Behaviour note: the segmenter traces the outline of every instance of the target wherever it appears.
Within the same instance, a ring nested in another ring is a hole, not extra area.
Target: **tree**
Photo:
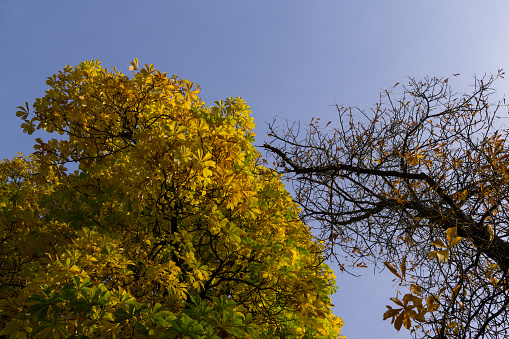
[[[379,103],[371,110],[337,107],[338,123],[322,125],[316,118],[300,133],[300,123],[288,123],[283,128],[271,123],[270,134],[275,138],[264,146],[276,160],[279,171],[292,181],[296,196],[303,209],[301,216],[306,221],[316,221],[329,254],[337,257],[344,270],[347,259],[352,266],[363,266],[369,262],[388,268],[399,283],[398,294],[391,299],[394,303],[384,315],[384,319],[391,319],[398,331],[403,325],[417,337],[436,338],[499,338],[509,335],[509,156],[507,145],[508,130],[498,118],[506,118],[503,102],[493,103],[493,82],[504,74],[500,70],[498,76],[476,79],[472,93],[454,94],[447,78],[410,79],[400,94],[394,94],[394,89],[382,93]]]
[[[11,338],[32,337],[63,338],[107,337],[194,338],[337,338],[343,321],[332,314],[329,295],[336,290],[333,272],[324,263],[321,253],[322,245],[311,237],[310,228],[299,221],[297,208],[275,172],[261,166],[261,157],[252,144],[254,124],[248,106],[239,98],[231,98],[208,107],[198,98],[199,88],[189,81],[167,76],[149,65],[140,70],[136,58],[129,69],[134,72],[131,78],[114,69],[110,72],[95,61],[65,68],[48,79],[46,95],[36,100],[31,111],[27,102],[16,114],[22,118],[24,132],[31,134],[37,129],[64,135],[56,139],[36,139],[35,152],[27,157],[20,156],[0,163],[0,333]]]

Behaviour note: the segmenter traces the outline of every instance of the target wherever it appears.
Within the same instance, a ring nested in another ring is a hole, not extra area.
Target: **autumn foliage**
[[[285,126],[271,125],[272,142],[264,147],[273,155],[279,170],[293,183],[296,197],[302,208],[301,216],[306,222],[314,220],[330,255],[336,258],[343,269],[348,270],[366,266],[370,263],[389,270],[394,276],[397,288],[383,317],[393,323],[396,331],[406,327],[415,338],[504,338],[509,334],[509,132],[507,126],[507,106],[504,101],[494,99],[493,83],[504,75],[501,70],[496,76],[476,78],[470,92],[457,94],[450,84],[454,78],[437,78],[411,79],[405,84],[382,92],[378,103],[369,109],[337,106],[337,119],[323,124],[316,117],[305,128],[297,122],[290,122]]]
[[[239,98],[220,101],[208,108],[199,98],[199,87],[188,81],[168,76],[148,65],[140,70],[136,59],[131,65],[132,77],[102,68],[99,62],[86,62],[74,67],[67,67],[47,80],[48,90],[30,109],[28,104],[18,108],[23,130],[29,134],[39,129],[63,136],[45,141],[37,137],[34,154],[1,161],[0,168],[0,332],[10,338],[34,337],[49,338],[143,338],[337,338],[343,322],[332,314],[329,295],[336,290],[334,274],[323,262],[320,243],[312,238],[309,228],[300,221],[297,208],[275,172],[261,166],[259,154],[252,145],[254,124],[248,106]]]

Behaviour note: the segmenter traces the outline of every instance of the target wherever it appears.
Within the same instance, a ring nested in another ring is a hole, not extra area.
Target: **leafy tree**
[[[217,102],[209,108],[198,98],[199,88],[189,81],[167,76],[149,65],[140,70],[136,59],[131,65],[131,78],[114,69],[112,73],[95,61],[82,63],[74,68],[68,66],[48,79],[46,95],[35,102],[31,111],[27,104],[16,113],[22,118],[24,132],[31,134],[37,129],[59,133],[64,137],[44,141],[37,137],[34,153],[27,157],[20,156],[0,163],[0,333],[11,338],[34,337],[59,338],[117,337],[142,338],[337,338],[343,322],[332,314],[329,295],[336,290],[333,272],[324,263],[321,255],[322,245],[311,237],[310,229],[298,219],[298,210],[277,174],[260,165],[260,156],[252,144],[254,124],[248,107],[240,98]],[[77,170],[71,171],[67,166],[77,163]]]
[[[367,263],[384,264],[395,276],[400,287],[383,318],[391,320],[398,331],[403,326],[411,331],[415,337],[438,338],[501,338],[509,333],[509,158],[507,140],[509,131],[498,118],[507,118],[503,103],[494,103],[492,83],[504,74],[500,71],[496,77],[476,79],[472,92],[467,94],[453,94],[447,78],[411,79],[398,95],[393,90],[383,92],[379,102],[372,110],[338,107],[338,124],[321,124],[318,119],[313,119],[302,135],[299,123],[288,123],[283,127],[270,124],[273,142],[264,146],[276,159],[279,170],[293,182],[297,201],[301,204],[303,220],[317,222],[330,255],[334,255],[344,269],[357,266],[363,267]]]

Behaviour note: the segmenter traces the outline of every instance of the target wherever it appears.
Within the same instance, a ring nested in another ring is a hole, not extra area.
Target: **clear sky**
[[[348,0],[286,0],[228,0],[176,1],[166,0],[128,1],[74,1],[0,0],[0,158],[12,158],[18,152],[31,153],[34,136],[24,135],[19,127],[20,121],[15,115],[16,107],[44,95],[46,78],[68,65],[75,65],[84,60],[99,59],[108,68],[115,66],[126,73],[130,61],[136,58],[170,74],[175,74],[201,85],[203,98],[208,104],[231,96],[244,98],[251,107],[257,127],[257,145],[266,140],[266,123],[276,117],[307,122],[314,116],[334,121],[334,103],[364,107],[376,102],[380,89],[386,89],[410,76],[448,76],[459,72],[453,83],[459,91],[467,89],[474,75],[492,74],[501,68],[509,69],[509,5],[508,1],[434,0]],[[409,338],[408,332],[396,333],[389,321],[382,322],[382,315],[395,292],[390,276],[386,274],[373,276],[372,270],[365,270],[359,279],[337,272],[339,291],[333,296],[334,312],[346,322],[343,333],[350,338]],[[497,83],[499,94],[509,93],[508,80],[502,80]]]

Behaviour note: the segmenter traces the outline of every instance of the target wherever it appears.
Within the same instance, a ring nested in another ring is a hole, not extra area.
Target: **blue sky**
[[[257,127],[257,145],[266,140],[266,122],[271,122],[274,116],[307,122],[314,116],[327,120],[334,120],[334,103],[364,107],[376,103],[380,91],[405,80],[407,76],[448,76],[459,72],[452,85],[459,91],[468,90],[474,74],[480,75],[496,73],[499,68],[509,69],[509,19],[509,3],[505,1],[414,0],[398,1],[354,0],[274,1],[257,0],[149,1],[46,1],[2,0],[0,4],[0,116],[0,158],[12,158],[18,152],[31,153],[34,137],[21,133],[19,120],[15,115],[16,107],[44,95],[46,78],[68,64],[74,65],[84,60],[99,59],[107,67],[115,66],[126,73],[130,61],[136,58],[170,74],[175,74],[201,85],[203,98],[208,104],[231,96],[244,98],[251,107]],[[382,322],[382,315],[394,292],[390,275],[374,275],[366,269],[358,279],[337,272],[339,291],[333,296],[334,312],[346,321],[343,333],[350,338],[408,338],[408,332],[396,333],[388,321]],[[509,92],[508,80],[500,80],[496,86],[500,95]]]

